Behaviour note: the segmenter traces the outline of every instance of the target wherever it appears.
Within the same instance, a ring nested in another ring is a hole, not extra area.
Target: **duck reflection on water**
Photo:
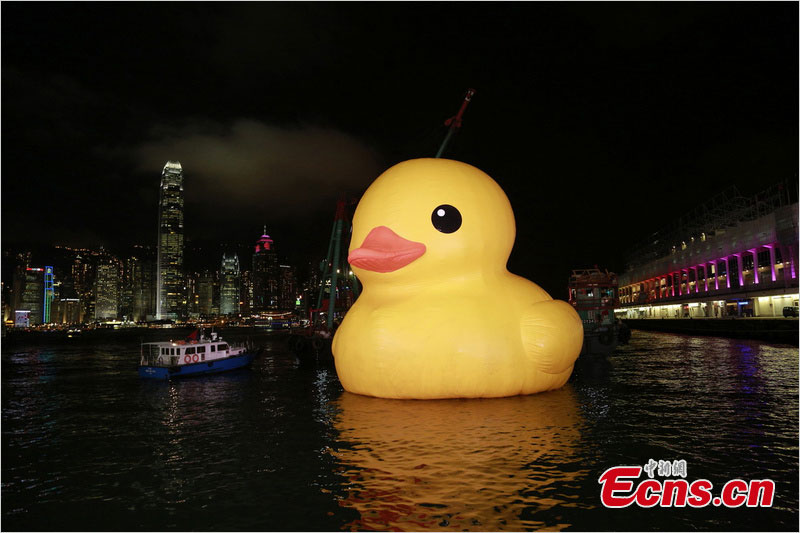
[[[339,505],[357,510],[361,518],[347,525],[355,530],[518,530],[537,529],[560,530],[570,525],[560,513],[561,508],[589,508],[577,498],[579,479],[588,476],[588,471],[582,469],[576,454],[582,421],[574,390],[569,384],[561,389],[541,394],[497,399],[439,400],[416,401],[380,399],[345,393],[334,403],[339,412],[334,421],[339,434],[339,446],[333,453],[341,464],[345,497]]]

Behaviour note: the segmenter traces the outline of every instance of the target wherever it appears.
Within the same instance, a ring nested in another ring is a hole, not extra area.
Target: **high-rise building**
[[[244,316],[250,316],[252,312],[252,299],[253,301],[252,292],[253,294],[252,274],[250,270],[243,270],[241,273],[241,279],[239,295],[240,314]]]
[[[13,311],[18,309],[22,309],[23,296],[25,288],[25,284],[27,273],[27,269],[30,265],[31,261],[31,252],[23,252],[17,254],[14,260],[14,273],[11,290],[12,294],[11,306]]]
[[[163,168],[160,189],[157,270],[156,319],[176,319],[185,315],[186,292],[183,267],[184,247],[184,217],[183,174],[181,164],[176,161],[168,161]]]
[[[152,258],[146,257],[141,259],[135,267],[132,275],[133,291],[133,321],[144,321],[155,315],[156,289],[156,266],[155,262]]]
[[[44,284],[43,307],[43,323],[51,323],[51,316],[52,304],[54,297],[54,266],[44,266]]]
[[[45,268],[30,267],[26,267],[20,307],[16,311],[28,311],[29,325],[35,325],[42,324],[44,319],[45,273]]]
[[[95,309],[95,320],[115,319],[118,318],[119,301],[119,265],[114,261],[104,261],[100,264],[98,264],[95,285],[95,294],[96,298]]]
[[[240,311],[240,275],[238,255],[234,254],[230,256],[223,254],[220,273],[220,314],[225,315],[238,315]]]
[[[296,299],[298,295],[297,290],[297,286],[294,272],[294,268],[288,265],[280,265],[279,308],[283,310],[293,310],[296,306]]]
[[[197,295],[198,309],[200,316],[207,317],[212,316],[214,314],[214,309],[215,277],[212,272],[204,271],[199,277],[197,285]]]
[[[78,324],[83,322],[82,309],[79,298],[58,298],[53,301],[52,308],[51,319],[52,323],[61,324]]]
[[[266,233],[266,226],[264,232],[255,245],[255,252],[252,259],[252,273],[253,295],[252,312],[257,313],[265,311],[279,309],[279,272],[278,261],[273,241]]]

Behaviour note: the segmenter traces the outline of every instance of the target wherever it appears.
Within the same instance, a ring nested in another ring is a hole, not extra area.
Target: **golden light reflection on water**
[[[492,531],[541,529],[560,530],[570,525],[554,507],[589,507],[578,499],[578,479],[588,473],[580,468],[575,451],[582,422],[574,392],[568,385],[560,390],[536,395],[498,399],[419,401],[379,399],[344,393],[336,403],[339,412],[334,423],[340,434],[339,446],[333,453],[343,465],[345,497],[339,504],[359,511],[361,518],[347,525],[355,530],[447,530]]]

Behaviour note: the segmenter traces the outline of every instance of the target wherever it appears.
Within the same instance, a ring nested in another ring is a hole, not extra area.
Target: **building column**
[[[759,283],[758,260],[758,248],[748,250],[753,256],[754,283],[755,284]]]
[[[707,268],[706,263],[703,263],[702,265],[704,277],[704,292],[708,292],[708,279],[707,281],[708,272]]]
[[[769,250],[769,257],[770,265],[771,279],[774,283],[776,281],[775,260],[775,244],[771,244],[766,246]]]
[[[691,268],[694,272],[695,276],[695,293],[699,293],[699,285],[698,268],[699,267],[695,266]]]
[[[690,290],[690,269],[687,267],[686,269],[682,269],[686,271],[686,280],[685,295],[690,295],[691,291]]]
[[[796,278],[795,262],[794,255],[795,249],[794,251],[794,246],[790,245],[788,246],[788,250],[789,252],[788,257],[790,264],[790,268],[791,278],[794,279]]]
[[[714,261],[710,261],[710,263],[713,267],[715,279],[714,278],[715,290],[719,290],[718,277],[718,271],[717,262],[715,259]]]
[[[726,256],[726,257],[722,259],[725,261],[726,267],[726,282],[727,288],[731,288],[730,281],[730,256]]]
[[[675,295],[675,279],[674,272],[671,272],[670,274],[671,288],[671,296],[674,297]]]
[[[733,254],[735,255],[737,259],[738,273],[739,282],[739,286],[742,287],[744,286],[743,271],[743,267],[742,254],[740,253],[736,253],[738,254]]]

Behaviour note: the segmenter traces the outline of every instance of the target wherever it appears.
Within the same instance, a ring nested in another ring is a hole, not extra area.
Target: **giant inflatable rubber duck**
[[[559,388],[567,382],[583,342],[582,322],[573,308],[565,302],[554,300],[536,284],[509,272],[506,266],[515,238],[515,219],[507,196],[494,180],[472,165],[445,159],[417,159],[396,164],[377,178],[365,192],[355,212],[348,260],[363,286],[363,291],[338,328],[332,346],[337,373],[344,388],[352,393],[385,398],[426,399],[500,397],[535,393]]]

